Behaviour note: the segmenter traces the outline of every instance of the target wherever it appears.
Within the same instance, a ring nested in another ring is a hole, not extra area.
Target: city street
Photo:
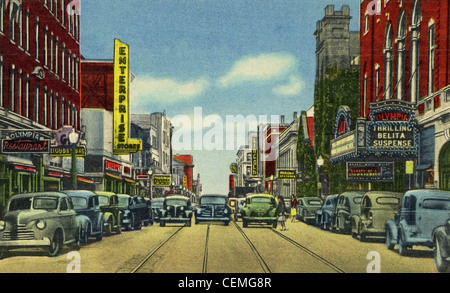
[[[51,258],[41,251],[12,251],[8,257],[0,261],[0,272],[11,273],[62,273],[74,271],[84,273],[365,273],[372,260],[368,255],[379,255],[379,268],[381,273],[436,273],[432,250],[415,246],[406,257],[399,256],[396,249],[389,251],[381,241],[360,242],[349,235],[343,235],[321,230],[316,227],[297,222],[292,223],[287,220],[287,231],[281,232],[265,225],[251,225],[247,228],[242,228],[242,222],[231,222],[228,227],[220,223],[207,223],[185,227],[181,225],[168,225],[162,228],[156,222],[153,226],[143,227],[141,231],[132,231],[106,237],[97,243],[93,238],[88,245],[82,246],[78,253],[72,253],[70,247],[66,248],[61,255]],[[79,266],[74,265],[79,259]]]

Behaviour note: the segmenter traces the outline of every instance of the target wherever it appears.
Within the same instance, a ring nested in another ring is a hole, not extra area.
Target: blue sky
[[[194,107],[201,107],[203,116],[213,116],[225,120],[226,115],[256,115],[285,115],[287,123],[292,121],[293,112],[307,110],[313,103],[313,94],[315,75],[315,40],[314,33],[317,21],[323,18],[325,6],[333,4],[336,10],[340,10],[343,4],[350,6],[352,17],[351,30],[359,31],[358,0],[337,1],[297,0],[134,0],[82,0],[81,21],[81,52],[86,59],[113,59],[113,39],[117,38],[130,45],[131,59],[131,70],[136,77],[131,89],[131,113],[149,113],[164,110],[169,117],[184,115],[193,118]],[[200,173],[204,193],[228,193],[229,164],[234,161],[237,150],[204,150],[174,150],[174,153],[189,153],[194,155],[195,172]],[[203,124],[203,133],[212,130]]]

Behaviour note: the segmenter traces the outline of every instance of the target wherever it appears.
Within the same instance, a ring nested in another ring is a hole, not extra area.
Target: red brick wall
[[[397,42],[395,41],[398,31],[398,25],[401,9],[405,10],[407,22],[406,46],[405,55],[405,67],[404,100],[409,101],[409,96],[410,92],[409,85],[411,74],[410,56],[411,52],[411,34],[410,27],[414,0],[407,0],[399,1],[393,0],[387,1],[383,0],[381,14],[369,15],[369,31],[365,33],[365,17],[368,5],[373,1],[366,0],[361,3],[360,16],[361,24],[360,28],[361,38],[361,116],[363,116],[364,110],[364,105],[363,101],[364,93],[364,75],[367,74],[367,89],[366,118],[369,113],[368,105],[371,101],[383,99],[385,64],[384,57],[385,33],[388,22],[391,23],[393,30],[393,85],[394,98],[396,97],[394,88],[396,87],[397,75]],[[420,51],[419,55],[420,61],[420,76],[419,91],[420,98],[427,97],[428,91],[429,29],[429,22],[434,20],[436,31],[435,84],[434,90],[436,91],[450,84],[449,46],[450,24],[449,20],[450,10],[450,1],[446,0],[421,0],[421,6],[420,39]],[[375,64],[380,64],[379,75],[379,86],[381,93],[375,97]]]
[[[76,78],[75,74],[80,74],[79,65],[81,58],[80,52],[79,37],[80,28],[79,23],[79,16],[74,15],[74,21],[77,25],[70,25],[73,29],[73,33],[69,33],[69,16],[65,11],[65,5],[71,1],[60,2],[63,0],[58,1],[58,10],[54,6],[51,14],[49,5],[44,6],[44,0],[22,0],[22,34],[19,30],[19,23],[15,23],[13,27],[15,38],[11,42],[10,37],[11,22],[9,17],[11,7],[10,3],[3,14],[3,30],[0,34],[0,54],[3,58],[3,107],[36,121],[50,128],[56,129],[74,119],[75,115],[68,108],[68,102],[77,108],[78,114],[76,123],[69,123],[80,128],[80,78]],[[50,94],[58,95],[58,117],[60,117],[61,98],[64,97],[64,123],[54,121],[54,107],[50,108]],[[39,85],[39,106],[38,117],[34,116],[35,96],[35,85]],[[11,110],[11,81],[12,71],[14,78],[14,104],[22,106]],[[38,67],[43,67],[45,78],[41,79],[31,73]],[[39,53],[36,52],[36,16],[39,21]],[[47,92],[47,123],[44,123],[44,88]],[[68,59],[69,53],[74,55],[73,63],[71,60],[70,68],[74,69],[72,73],[68,72]],[[26,79],[29,75],[29,102],[26,103]],[[47,67],[45,63],[45,33],[47,27]],[[64,63],[64,81],[62,77],[63,68],[62,56],[63,43],[65,44]],[[21,100],[18,96],[20,73],[22,77],[21,88]],[[19,45],[19,37],[22,37],[22,46]],[[62,13],[63,6],[65,14],[63,22]],[[27,103],[30,110],[26,113]],[[27,31],[30,39],[27,43]],[[53,59],[51,53],[51,48],[53,48]],[[53,34],[53,44],[51,41]]]

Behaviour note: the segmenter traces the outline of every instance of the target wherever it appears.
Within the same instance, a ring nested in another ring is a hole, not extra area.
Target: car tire
[[[408,253],[408,248],[406,244],[403,239],[403,237],[401,231],[399,231],[398,240],[398,251],[401,256],[406,256]]]
[[[108,219],[106,229],[105,228],[104,232],[106,236],[111,236],[112,234],[112,230],[113,224],[112,219]]]
[[[390,229],[386,229],[385,236],[385,244],[388,250],[393,250],[395,246],[395,243],[393,243],[392,238],[392,231],[391,233]]]
[[[247,221],[243,219],[243,225],[242,223],[243,227],[243,228],[247,228],[248,226],[248,222]]]
[[[139,221],[137,222],[136,222],[133,228],[135,229],[133,230],[141,230],[142,228],[142,223],[143,222]]]
[[[84,245],[88,244],[89,240],[89,237],[90,225],[87,225],[84,230],[82,234],[81,243]]]
[[[103,229],[104,225],[103,220],[102,220],[99,227],[100,227],[100,229],[99,233],[97,233],[96,237],[96,241],[101,241],[103,238]]]
[[[436,237],[433,242],[434,242],[434,260],[436,267],[437,271],[441,273],[449,273],[450,271],[450,261],[446,260],[442,255],[442,250],[443,248],[441,243]]]
[[[275,230],[277,227],[277,223],[275,220],[272,225],[272,226]]]
[[[160,227],[165,227],[165,221],[162,221],[161,219],[160,223]]]
[[[227,226],[229,225],[229,221],[224,221],[224,225]]]
[[[50,257],[54,257],[58,255],[63,245],[63,237],[61,231],[57,230],[54,235],[50,242],[50,244],[48,248],[48,254]]]
[[[0,249],[0,260],[6,258],[8,254],[8,250],[6,249]]]
[[[191,221],[189,221],[191,220],[187,221],[186,225],[188,226],[186,227],[191,227]]]

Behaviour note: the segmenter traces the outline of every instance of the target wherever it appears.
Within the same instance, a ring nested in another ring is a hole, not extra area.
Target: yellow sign
[[[171,176],[169,175],[167,176],[154,176],[152,181],[153,185],[153,186],[158,187],[166,187],[171,186]]]
[[[414,174],[414,161],[406,161],[406,174]]]
[[[136,153],[142,151],[142,141],[138,139],[129,139],[129,93],[130,73],[129,64],[130,66],[129,53],[129,45],[123,43],[119,40],[115,38],[114,57],[114,151],[113,149],[114,155],[127,155],[131,153]]]

